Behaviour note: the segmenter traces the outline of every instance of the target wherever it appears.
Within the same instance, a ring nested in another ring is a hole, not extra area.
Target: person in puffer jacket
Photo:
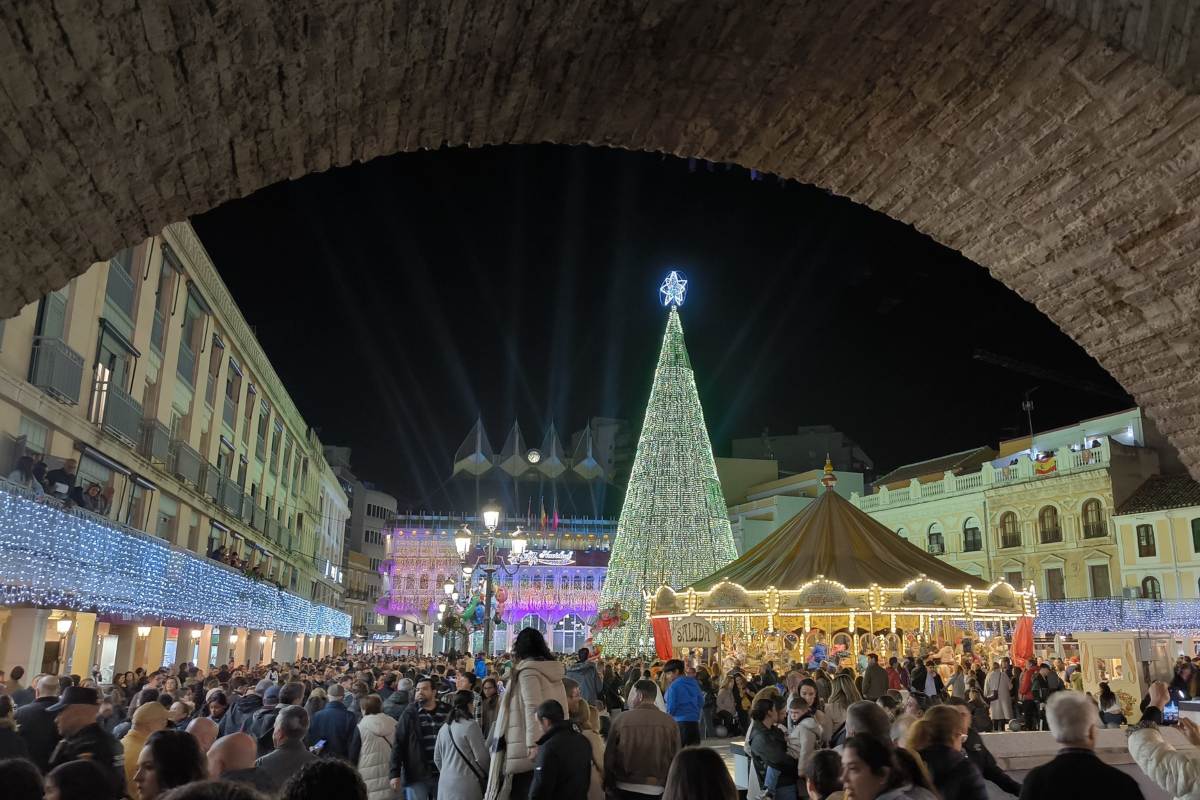
[[[805,700],[797,695],[792,698],[788,705],[786,725],[787,733],[786,737],[788,753],[797,760],[799,772],[803,774],[811,761],[813,754],[823,747],[822,728],[814,713]]]
[[[568,702],[563,684],[564,668],[553,656],[540,632],[532,628],[525,628],[519,632],[514,643],[513,651],[516,662],[508,682],[508,688],[502,696],[500,710],[490,735],[493,742],[502,743],[502,747],[493,746],[485,797],[489,800],[505,797],[515,800],[526,800],[531,786],[537,751],[536,741],[544,734],[536,715],[538,707],[547,700],[557,700],[564,709]]]
[[[389,715],[382,713],[382,702],[378,695],[370,694],[361,701],[363,717],[357,726],[358,736],[354,739],[355,751],[350,754],[351,762],[357,765],[359,773],[367,787],[369,800],[391,800],[395,795],[389,784],[389,769],[391,752],[394,744],[397,722]]]
[[[1168,690],[1164,683],[1157,681],[1151,685],[1149,692],[1150,702],[1145,711],[1140,726],[1131,733],[1128,744],[1130,753],[1136,763],[1153,783],[1177,800],[1200,800],[1200,755],[1181,751],[1166,741],[1158,727],[1163,709],[1169,702]],[[1191,745],[1200,748],[1200,727],[1187,719],[1180,719],[1178,728]]]

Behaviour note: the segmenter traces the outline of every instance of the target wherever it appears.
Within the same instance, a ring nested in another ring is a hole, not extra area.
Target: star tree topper
[[[664,281],[659,290],[662,300],[663,306],[679,306],[683,304],[688,281],[681,276],[678,272],[673,270],[669,274]]]

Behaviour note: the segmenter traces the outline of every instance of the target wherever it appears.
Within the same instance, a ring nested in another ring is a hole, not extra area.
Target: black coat
[[[986,785],[980,772],[965,754],[943,745],[936,745],[921,750],[920,754],[930,772],[934,784],[943,800],[987,800],[988,795]]]
[[[11,726],[11,722],[0,726],[0,759],[23,758],[28,758],[28,751],[26,743]]]
[[[78,731],[73,735],[60,741],[50,759],[50,769],[72,761],[84,759],[92,760],[107,771],[110,775],[118,797],[125,793],[124,751],[120,742],[96,724],[91,724]]]
[[[53,696],[38,699],[17,709],[14,716],[18,726],[18,734],[25,742],[30,758],[44,774],[48,770],[51,755],[60,739],[55,723],[54,715],[45,710],[59,699]]]
[[[774,767],[780,773],[777,785],[781,787],[796,785],[798,774],[797,760],[788,754],[786,736],[782,730],[777,727],[766,728],[760,724],[756,724],[748,741],[750,753],[761,784],[765,779],[766,767]]]
[[[586,800],[590,785],[592,752],[590,743],[571,722],[562,722],[549,729],[536,743],[539,748],[531,786],[528,796],[529,800]]]
[[[389,779],[401,778],[405,785],[429,779],[435,772],[435,766],[432,760],[426,760],[426,755],[422,743],[421,728],[418,713],[418,705],[414,702],[405,709],[398,721],[389,765]],[[434,712],[444,720],[450,711],[449,706],[439,702]]]
[[[928,673],[927,669],[923,664],[919,664],[910,675],[910,691],[921,695],[925,695],[925,685]],[[936,692],[938,696],[945,696],[945,690],[943,682],[939,673],[935,670],[933,673],[935,684]]]
[[[1107,800],[1144,800],[1144,796],[1133,777],[1101,761],[1091,750],[1070,748],[1064,748],[1053,760],[1030,771],[1023,781],[1020,800],[1042,800],[1046,798],[1103,798]]]
[[[976,767],[985,779],[993,783],[1003,790],[1013,795],[1019,795],[1021,791],[1021,783],[1008,776],[998,765],[995,758],[987,749],[978,731],[971,729],[968,733],[964,748],[968,758]]]

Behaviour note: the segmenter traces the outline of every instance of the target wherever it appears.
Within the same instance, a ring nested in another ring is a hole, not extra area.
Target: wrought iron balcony
[[[84,358],[67,346],[63,340],[51,337],[35,336],[33,342],[30,376],[30,383],[44,391],[56,400],[72,405],[79,403],[83,374]]]

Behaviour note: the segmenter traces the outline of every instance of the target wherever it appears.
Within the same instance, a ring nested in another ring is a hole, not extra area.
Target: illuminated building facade
[[[493,652],[507,652],[517,631],[527,626],[539,629],[555,652],[572,652],[583,646],[590,635],[590,622],[596,614],[616,527],[616,519],[560,518],[558,529],[527,532],[528,548],[522,556],[514,559],[502,534],[497,552],[504,565],[496,571],[493,610],[500,613],[501,621],[495,628]],[[386,534],[389,556],[385,595],[377,609],[382,613],[421,623],[436,621],[438,603],[444,599],[443,583],[450,581],[466,606],[472,593],[482,594],[484,550],[478,547],[469,552],[464,562],[473,568],[469,577],[463,575],[462,561],[454,550],[453,535],[464,524],[479,530],[475,515],[408,515],[398,515]],[[502,518],[499,531],[511,531],[526,522],[525,518]],[[471,651],[482,648],[482,630],[471,633]],[[434,636],[431,646],[435,653],[444,650],[447,643]]]
[[[4,483],[0,499],[0,666],[23,665],[30,674],[57,669],[84,674],[93,663],[105,674],[188,659],[203,664],[332,654],[349,634],[349,618],[341,612],[339,520],[346,514],[346,499],[325,462],[319,436],[300,414],[189,223],[177,223],[78,276],[0,324],[0,459],[6,476],[23,456],[52,470],[73,461],[76,474],[45,488]],[[20,554],[33,545],[43,556],[38,563],[25,562]]]

